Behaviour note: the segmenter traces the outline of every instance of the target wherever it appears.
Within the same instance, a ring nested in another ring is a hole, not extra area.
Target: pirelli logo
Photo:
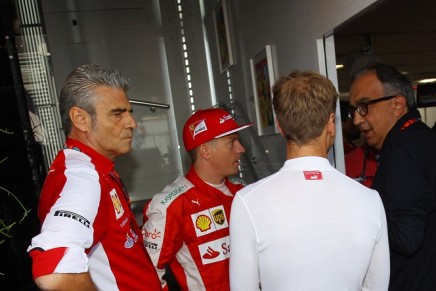
[[[61,210],[59,210],[55,212],[54,216],[56,216],[70,218],[79,222],[88,228],[90,227],[90,222],[84,217],[76,213],[69,211]]]

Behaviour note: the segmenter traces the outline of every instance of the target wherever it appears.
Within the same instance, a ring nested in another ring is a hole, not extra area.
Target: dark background
[[[34,141],[29,119],[24,89],[16,56],[14,24],[17,17],[15,12],[14,1],[10,0],[0,0],[0,27],[1,31],[0,44],[0,96],[1,100],[0,113],[0,256],[0,290],[37,290],[31,275],[31,260],[27,253],[27,248],[30,244],[31,238],[39,232],[39,222],[37,218],[37,202],[43,177],[38,166],[42,164],[42,154],[38,144]]]

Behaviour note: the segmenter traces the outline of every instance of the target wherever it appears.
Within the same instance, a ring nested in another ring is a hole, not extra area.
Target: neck
[[[94,142],[92,142],[94,141],[88,137],[92,135],[79,131],[74,128],[73,129],[68,136],[68,137],[76,140],[87,146],[112,161],[115,159],[116,155],[112,155],[109,151],[105,151],[98,143]]]
[[[320,157],[327,158],[329,149],[331,148],[334,142],[334,134],[331,134],[326,128],[319,137],[311,140],[303,145],[299,145],[292,140],[288,140],[287,145],[287,159],[291,159],[296,158],[308,156],[316,156]]]
[[[325,158],[327,158],[328,150],[327,148],[318,143],[310,143],[305,145],[299,146],[295,143],[290,141],[288,141],[287,146],[287,159],[291,159],[296,158],[310,156],[317,156]]]
[[[320,136],[313,139],[302,145],[298,145],[298,144],[291,140],[287,140],[287,159],[291,159],[296,158],[308,156],[316,156],[324,158],[327,158],[328,152],[332,146],[334,142],[335,136],[334,115],[331,115],[329,121],[326,125]]]
[[[216,170],[205,167],[202,163],[198,163],[198,160],[193,166],[198,176],[204,181],[208,183],[218,185],[222,183],[226,177],[215,173],[217,172],[216,171]]]

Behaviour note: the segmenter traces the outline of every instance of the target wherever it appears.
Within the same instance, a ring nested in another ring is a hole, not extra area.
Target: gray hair
[[[127,78],[122,75],[119,71],[107,69],[99,65],[84,65],[76,68],[68,75],[63,85],[60,96],[60,112],[63,126],[66,136],[70,133],[72,127],[72,123],[69,116],[69,112],[72,107],[76,106],[84,110],[91,115],[92,121],[94,123],[96,116],[95,104],[98,97],[99,97],[95,92],[95,88],[98,86],[108,86],[121,89],[125,92],[127,92],[129,88],[129,84]]]
[[[362,68],[358,70],[352,78],[352,82],[363,74],[369,71],[375,72],[376,76],[383,86],[383,90],[385,95],[401,95],[405,97],[407,101],[407,107],[409,110],[416,109],[415,94],[411,83],[407,76],[398,71],[395,67],[381,62],[377,62],[375,63],[371,63]]]

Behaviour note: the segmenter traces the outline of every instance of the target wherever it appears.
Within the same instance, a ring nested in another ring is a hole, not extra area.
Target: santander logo
[[[218,257],[220,254],[221,253],[215,250],[209,246],[207,249],[207,251],[202,257],[205,259],[212,259]]]
[[[220,118],[220,124],[221,124],[227,121],[228,120],[232,119],[232,116],[231,115],[227,115]]]

